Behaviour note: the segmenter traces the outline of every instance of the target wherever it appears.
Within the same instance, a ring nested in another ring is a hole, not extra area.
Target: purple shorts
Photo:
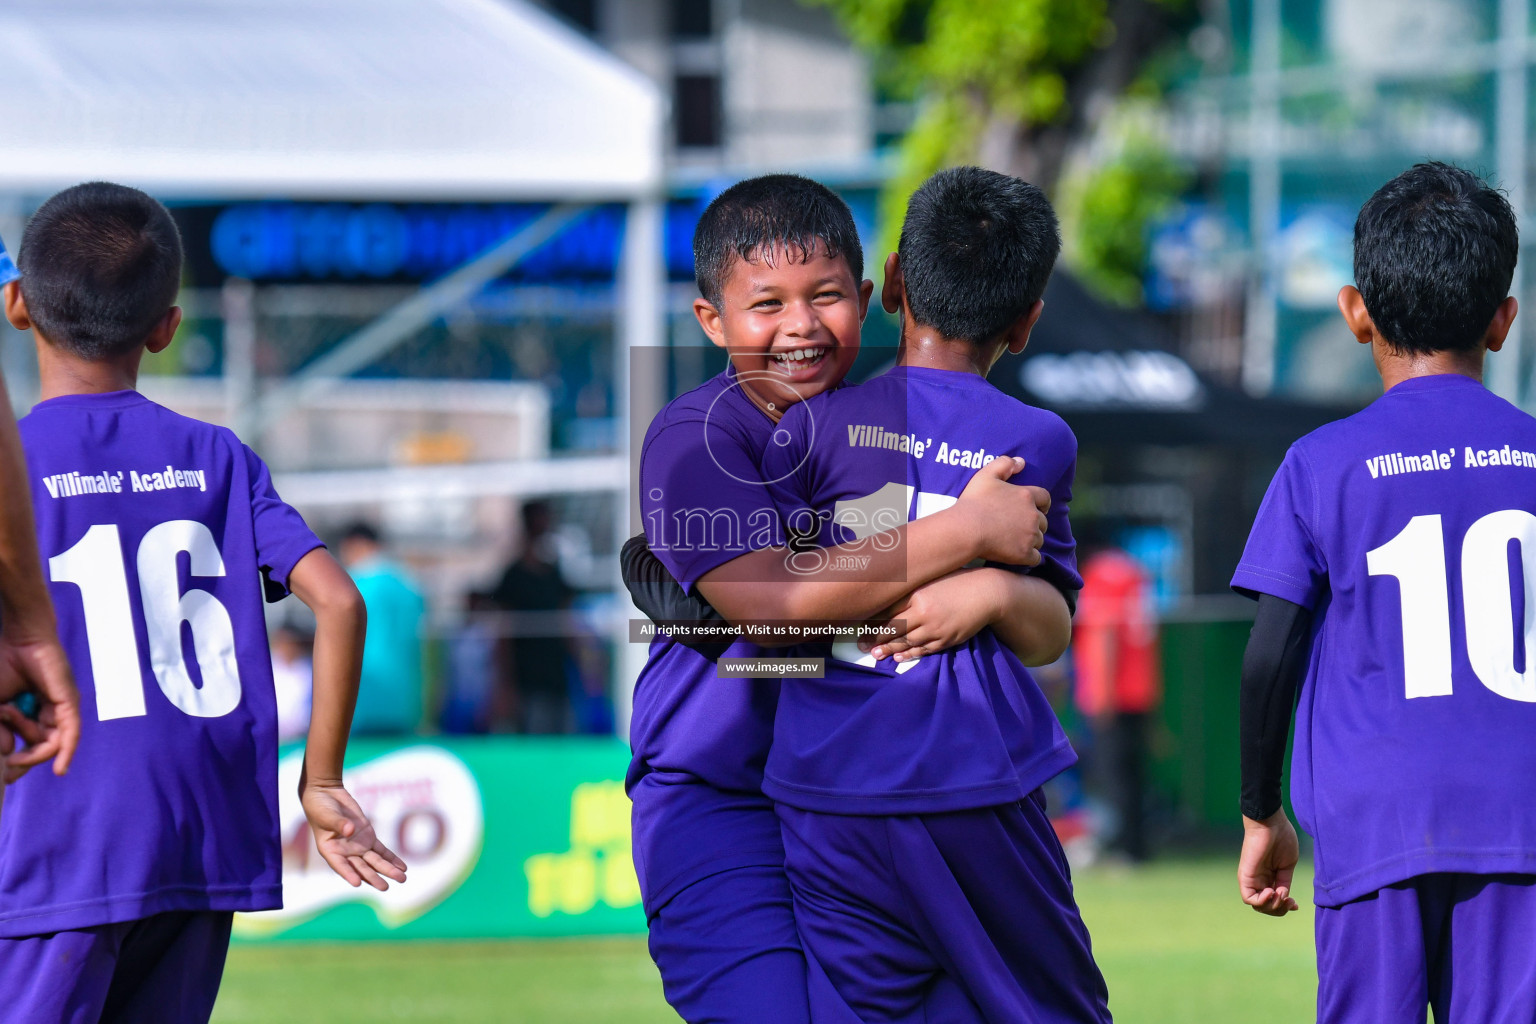
[[[1317,1020],[1322,1024],[1423,1024],[1430,1007],[1438,1024],[1531,1024],[1536,1014],[1536,875],[1438,873],[1414,877],[1338,907],[1317,907],[1315,921],[1319,983]]]
[[[0,939],[0,1023],[17,1024],[206,1024],[213,1012],[228,948],[232,919],[230,912],[168,912],[138,920],[30,937]]]
[[[789,886],[781,869],[772,867],[744,867],[724,871],[690,884],[650,916],[649,949],[662,977],[666,999],[688,1024],[808,1024],[806,967],[796,932]]]
[[[829,815],[779,806],[789,880],[794,893],[796,918],[809,965],[812,1020],[819,1024],[853,1014],[861,1020],[997,1024],[1108,1024],[1106,984],[1092,957],[1088,933],[1075,904],[1067,862],[1045,812],[1044,799],[1038,792],[1014,804],[968,811],[889,817]]]

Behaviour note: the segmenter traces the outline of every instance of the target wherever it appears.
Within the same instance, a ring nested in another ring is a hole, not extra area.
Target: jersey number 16
[[[223,577],[226,571],[217,543],[207,525],[193,520],[171,520],[149,529],[138,546],[136,564],[152,670],[164,695],[187,715],[209,718],[226,715],[239,704],[241,693],[232,623],[227,609],[210,592],[195,588],[180,592],[177,561],[182,551],[190,555],[190,576]],[[94,524],[77,544],[49,560],[51,579],[80,587],[99,720],[145,716],[146,704],[126,572],[118,526]],[[182,623],[190,624],[194,651],[204,685],[196,686],[183,657]]]
[[[1505,698],[1536,703],[1536,516],[1519,509],[1494,512],[1473,522],[1462,541],[1461,582],[1467,653],[1472,669],[1484,686]],[[1441,515],[1416,515],[1394,539],[1366,553],[1369,574],[1396,577],[1399,582],[1406,694],[1408,698],[1452,695],[1452,645],[1444,535]],[[1520,543],[1524,613],[1521,629],[1524,652],[1523,671],[1516,668],[1509,549],[1511,540]]]

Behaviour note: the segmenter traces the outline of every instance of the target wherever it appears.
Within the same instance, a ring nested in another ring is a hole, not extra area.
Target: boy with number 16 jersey
[[[39,538],[61,631],[82,691],[83,743],[68,777],[31,773],[9,792],[0,828],[0,1018],[6,1021],[204,1022],[211,1015],[229,939],[232,913],[281,907],[281,855],[278,829],[276,705],[261,599],[296,593],[316,612],[314,711],[299,794],[323,857],[346,881],[385,889],[384,876],[403,882],[403,864],[377,840],[367,816],[341,785],[342,758],[357,685],[364,621],[357,590],[294,509],[278,498],[264,463],[229,430],[171,413],[133,390],[141,357],[169,345],[181,313],[173,304],[182,266],[179,237],[166,209],[145,194],[119,186],[92,183],[61,192],[37,211],[19,253],[24,278],[6,289],[6,315],[17,328],[35,330],[44,400],[21,422]]]
[[[1536,777],[1536,421],[1482,386],[1484,356],[1500,348],[1517,309],[1509,288],[1517,251],[1516,221],[1506,199],[1463,169],[1422,163],[1382,187],[1363,207],[1355,227],[1355,285],[1343,288],[1338,302],[1353,335],[1370,346],[1386,392],[1362,412],[1306,435],[1290,449],[1262,505],[1232,586],[1261,601],[1243,672],[1241,708],[1245,837],[1239,874],[1245,903],[1277,917],[1296,907],[1289,891],[1297,839],[1281,807],[1280,776],[1296,684],[1300,680],[1291,793],[1299,821],[1315,840],[1318,1019],[1324,1022],[1423,1022],[1427,1005],[1438,1022],[1536,1021],[1536,804],[1530,781]]]

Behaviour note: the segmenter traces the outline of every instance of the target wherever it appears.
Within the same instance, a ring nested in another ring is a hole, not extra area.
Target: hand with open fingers
[[[1261,822],[1244,816],[1244,835],[1238,871],[1238,879],[1243,902],[1262,914],[1279,917],[1298,909],[1298,902],[1290,895],[1295,868],[1299,858],[1299,840],[1283,808]]]
[[[388,889],[386,878],[402,884],[406,879],[406,863],[379,840],[371,823],[354,798],[339,784],[322,784],[307,781],[301,784],[301,801],[321,856],[336,873],[355,888],[365,882],[381,892]]]
[[[8,700],[25,691],[33,692],[42,703],[42,712],[34,729],[16,730],[26,744],[24,749],[11,752],[5,759],[7,775],[18,768],[17,776],[33,766],[52,760],[55,775],[65,774],[77,748],[80,734],[80,703],[67,656],[51,630],[36,639],[19,639],[0,627],[0,700]]]
[[[993,621],[998,613],[1001,597],[991,583],[993,574],[1004,570],[960,569],[921,586],[869,623],[869,627],[883,627],[895,624],[906,630],[903,635],[894,638],[875,632],[866,632],[859,637],[859,646],[878,661],[890,657],[899,662],[909,661],[965,643]]]
[[[1013,565],[1032,566],[1039,564],[1047,522],[1045,516],[1050,506],[1050,494],[1040,487],[1014,485],[1008,481],[1025,467],[1024,459],[1000,455],[975,473],[960,496],[958,504],[973,515],[979,543],[979,555],[985,560]]]

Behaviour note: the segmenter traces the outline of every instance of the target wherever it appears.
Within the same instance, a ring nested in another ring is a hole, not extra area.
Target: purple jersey
[[[1439,375],[1405,380],[1360,413],[1311,433],[1293,445],[1271,484],[1231,584],[1242,592],[1265,593],[1308,607],[1314,615],[1311,656],[1297,711],[1291,794],[1301,825],[1315,838],[1316,903],[1331,907],[1427,872],[1536,872],[1536,801],[1527,798],[1528,779],[1536,774],[1536,477],[1536,421],[1463,375]]]
[[[775,681],[716,678],[716,662],[662,634],[652,642],[648,661],[636,684],[630,733],[633,756],[626,784],[633,801],[634,853],[647,909],[654,909],[697,878],[733,867],[783,865],[777,822],[761,790],[763,766],[771,740],[778,685]],[[730,369],[671,402],[654,420],[645,437],[640,466],[641,507],[651,550],[687,588],[709,571],[749,551],[779,543],[778,515],[763,482],[758,462],[775,424],[745,396]],[[762,648],[740,641],[725,652],[726,657],[761,657]]]
[[[263,910],[281,906],[275,699],[262,605],[264,576],[270,597],[281,596],[293,566],[320,543],[296,512],[277,497],[264,464],[228,430],[177,415],[131,391],[61,397],[41,403],[21,423],[40,545],[63,643],[80,686],[83,730],[79,752],[66,778],[34,770],[8,791],[0,821],[0,936],[21,936],[98,926],[179,910]]]
[[[1017,658],[986,629],[964,645],[911,662],[875,661],[851,645],[836,645],[821,680],[785,680],[763,789],[776,800],[800,809],[845,814],[914,814],[975,808],[1018,801],[1076,760],[1043,693]],[[1027,466],[1013,481],[1048,488],[1053,500],[1039,572],[1061,586],[1080,588],[1067,512],[1076,459],[1076,439],[1058,416],[1013,400],[975,374],[900,366],[868,383],[819,396],[788,411],[762,461],[787,529],[800,534],[811,524],[823,546],[868,538],[954,504],[976,470],[996,455],[1022,456]],[[795,556],[813,570],[819,551]]]

